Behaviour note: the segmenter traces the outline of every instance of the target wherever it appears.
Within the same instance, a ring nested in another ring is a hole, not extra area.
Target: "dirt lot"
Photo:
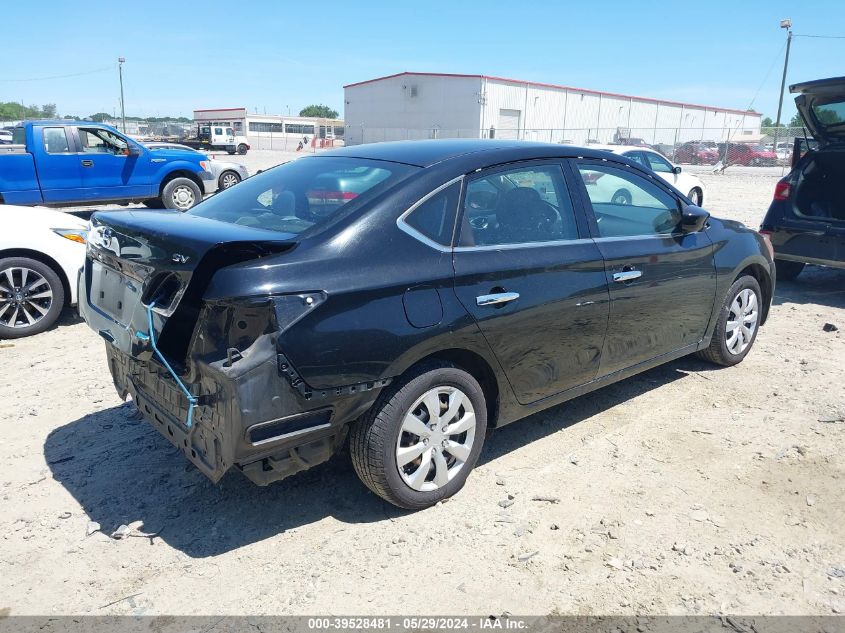
[[[70,314],[58,328],[28,340],[0,342],[0,423],[4,432],[0,450],[0,608],[15,614],[243,614],[454,613],[827,614],[845,611],[845,506],[842,492],[845,421],[845,272],[808,268],[797,282],[779,284],[772,314],[745,363],[719,370],[689,357],[524,420],[489,436],[479,465],[458,497],[419,514],[398,511],[367,492],[343,458],[268,488],[257,488],[235,473],[213,486],[115,396],[104,360],[103,342]],[[757,226],[769,202],[778,170],[705,175],[710,192],[705,204],[712,212]],[[126,539],[108,537],[122,524],[133,529]],[[839,332],[824,332],[825,323],[837,324]]]

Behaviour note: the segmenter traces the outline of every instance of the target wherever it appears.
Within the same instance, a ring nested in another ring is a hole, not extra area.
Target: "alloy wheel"
[[[221,178],[221,189],[227,189],[233,186],[239,182],[239,177],[232,173],[225,173]]]
[[[428,391],[415,401],[403,420],[396,446],[396,462],[401,477],[408,486],[417,491],[432,491],[443,487],[459,473],[470,457],[475,437],[475,413],[469,397],[460,389],[449,386],[439,386]]]
[[[746,287],[735,296],[729,307],[729,315],[726,324],[726,347],[731,354],[738,355],[745,351],[751,343],[757,326],[759,316],[757,294],[752,290]]]
[[[11,328],[26,328],[34,325],[46,316],[53,304],[53,290],[45,278],[34,270],[24,267],[11,267],[0,272],[0,325]]]

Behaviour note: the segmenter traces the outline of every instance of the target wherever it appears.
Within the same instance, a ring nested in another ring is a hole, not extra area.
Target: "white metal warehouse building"
[[[474,138],[507,138],[582,145],[593,142],[608,143],[638,138],[650,144],[672,144],[692,140],[731,141],[758,140],[762,115],[756,112],[700,105],[483,75],[404,72],[344,86],[345,141],[347,145],[392,140],[459,137]]]

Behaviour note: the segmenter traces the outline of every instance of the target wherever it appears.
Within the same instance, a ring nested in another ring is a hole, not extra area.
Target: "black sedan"
[[[327,460],[348,441],[356,471],[371,491],[404,508],[423,508],[459,491],[478,458],[488,427],[497,427],[692,352],[723,366],[739,363],[749,352],[770,308],[775,277],[770,245],[761,235],[736,222],[712,218],[659,178],[621,156],[582,148],[491,140],[373,144],[303,158],[269,170],[211,198],[184,214],[167,211],[120,211],[93,215],[86,266],[80,278],[80,309],[88,324],[105,339],[109,368],[120,396],[130,395],[145,418],[214,482],[234,466],[257,484],[267,484]]]

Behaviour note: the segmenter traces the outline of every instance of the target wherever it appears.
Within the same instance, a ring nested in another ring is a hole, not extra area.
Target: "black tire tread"
[[[732,300],[746,280],[751,280],[756,291],[759,305],[758,311],[762,311],[762,293],[756,278],[750,275],[742,275],[736,279],[729,289],[722,305],[709,346],[695,353],[699,358],[720,366],[732,366],[741,362],[752,348],[759,330],[761,317],[758,317],[758,324],[751,344],[738,360],[736,356],[726,354],[722,344],[724,335],[725,322],[728,314],[728,303]]]
[[[351,425],[349,437],[350,455],[355,472],[368,489],[389,502],[402,508],[414,510],[431,506],[430,502],[414,504],[400,498],[391,490],[386,477],[386,466],[383,457],[390,448],[386,446],[387,438],[391,435],[394,416],[398,413],[396,403],[414,389],[416,380],[433,371],[444,370],[459,370],[475,382],[474,377],[455,365],[442,361],[424,362],[415,368],[399,383],[383,391],[369,411]]]

